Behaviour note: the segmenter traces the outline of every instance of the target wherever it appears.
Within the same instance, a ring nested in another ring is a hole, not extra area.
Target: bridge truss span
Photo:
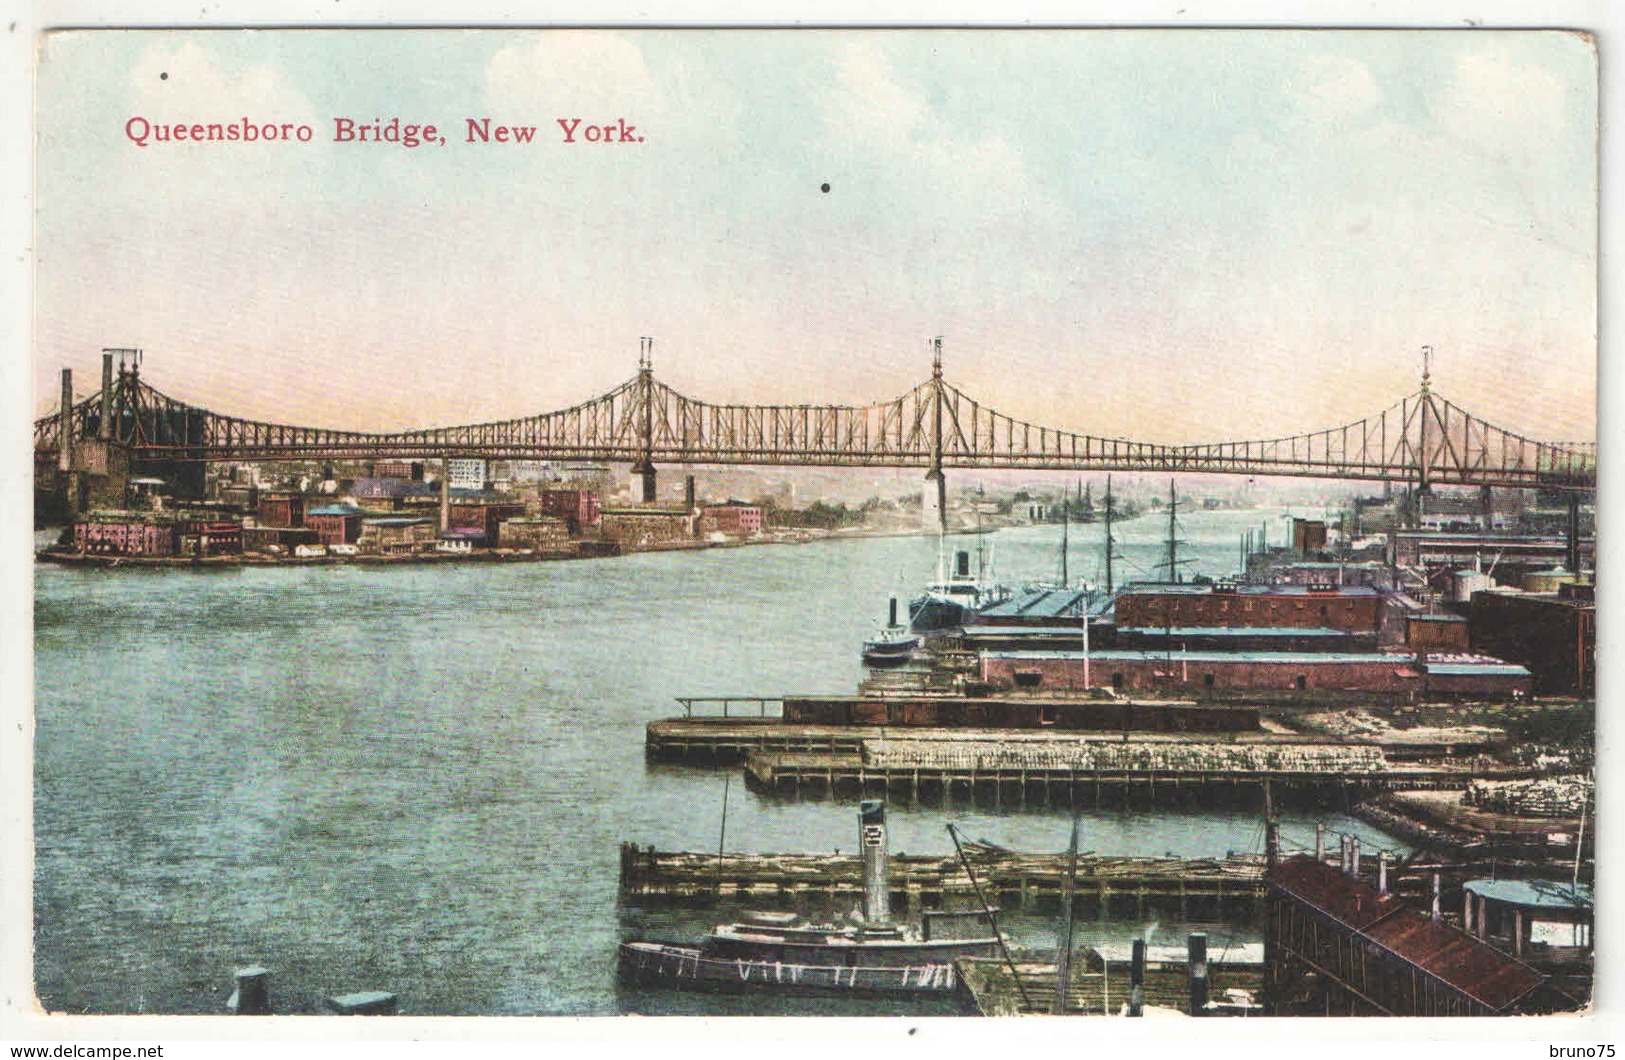
[[[1596,489],[1595,444],[1541,442],[1492,425],[1432,391],[1428,386],[1373,415],[1327,429],[1273,438],[1172,445],[1087,434],[1023,421],[988,407],[942,377],[939,366],[930,378],[892,401],[866,405],[717,405],[686,396],[655,378],[646,362],[632,379],[591,400],[560,410],[500,421],[387,433],[293,426],[222,414],[168,397],[121,368],[108,402],[98,393],[34,424],[38,459],[58,452],[65,421],[75,442],[101,438],[145,460],[224,461],[470,457],[498,459],[583,459],[632,463],[647,469],[657,464],[734,464],[919,468],[934,472],[955,468],[1291,476],[1587,491]]]

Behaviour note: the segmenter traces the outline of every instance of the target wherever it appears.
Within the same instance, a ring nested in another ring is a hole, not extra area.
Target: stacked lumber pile
[[[1522,816],[1578,818],[1594,797],[1592,780],[1582,774],[1524,780],[1504,781],[1474,780],[1463,797],[1469,805],[1485,810]]]
[[[1043,743],[994,739],[972,739],[949,742],[890,738],[863,741],[863,763],[878,770],[934,769],[969,772],[1024,771],[1037,773],[1059,771],[1166,774],[1261,773],[1289,772],[1364,775],[1385,772],[1387,765],[1382,749],[1367,745],[1303,744],[1196,744],[1050,740]]]

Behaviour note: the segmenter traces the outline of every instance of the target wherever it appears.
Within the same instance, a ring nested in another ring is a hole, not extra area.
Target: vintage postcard
[[[1597,40],[1575,30],[1047,29],[434,29],[61,29],[37,39],[33,200],[32,909],[32,957],[18,1009],[34,1034],[90,1038],[78,1016],[228,1018],[215,1033],[248,1039],[318,1016],[333,1036],[391,1037],[413,1017],[868,1016],[1033,1027],[1079,1039],[1136,1018],[1201,1019],[1498,1018],[1520,1038],[1594,1012],[1599,70]]]

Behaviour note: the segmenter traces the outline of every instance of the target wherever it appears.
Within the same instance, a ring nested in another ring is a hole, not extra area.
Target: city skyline
[[[79,393],[94,391],[102,346],[142,346],[150,383],[181,400],[248,418],[359,430],[386,430],[511,418],[585,402],[633,375],[639,335],[654,335],[656,375],[689,396],[718,403],[865,404],[892,399],[930,374],[930,336],[944,335],[945,376],[990,406],[1042,425],[1171,444],[1317,430],[1375,413],[1418,387],[1422,345],[1433,346],[1435,388],[1496,425],[1546,441],[1588,440],[1596,429],[1596,65],[1588,37],[1562,32],[1362,31],[359,31],[73,32],[49,36],[40,51],[35,386],[39,412],[55,404],[58,368],[75,367]],[[128,123],[229,123],[247,117],[310,127],[310,143],[137,145]],[[332,142],[337,130],[390,119],[439,126],[444,147]],[[636,130],[643,143],[563,143],[577,113]],[[529,145],[471,142],[470,120],[537,128]]]

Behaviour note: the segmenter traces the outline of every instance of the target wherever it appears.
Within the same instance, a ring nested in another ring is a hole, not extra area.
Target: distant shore
[[[537,552],[508,549],[486,549],[457,552],[434,551],[305,556],[234,553],[200,556],[149,556],[84,553],[52,547],[35,552],[36,561],[81,568],[205,569],[292,566],[555,562],[582,559],[594,559],[648,552],[691,551],[779,544],[808,544],[821,541],[924,536],[927,531],[895,528],[858,528],[827,530],[810,528],[782,531],[750,538],[709,541],[700,539],[661,542],[627,548],[617,546],[612,542],[585,541],[587,548],[570,552]],[[961,530],[949,534],[974,532]]]

